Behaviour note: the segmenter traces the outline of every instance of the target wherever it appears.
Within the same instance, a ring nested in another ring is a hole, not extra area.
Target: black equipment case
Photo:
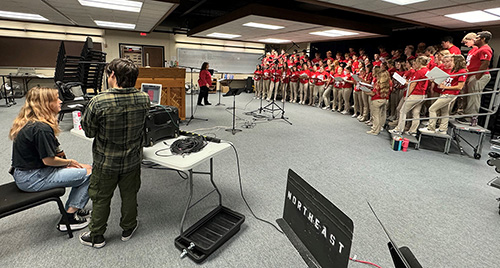
[[[151,107],[148,114],[146,118],[144,129],[144,146],[147,147],[154,145],[156,142],[170,138],[174,138],[179,136],[179,124],[180,122],[178,108],[174,106],[166,106],[159,105]]]

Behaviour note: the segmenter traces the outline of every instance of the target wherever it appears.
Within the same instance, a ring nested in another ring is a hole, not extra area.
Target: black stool
[[[0,218],[2,218],[51,201],[57,202],[61,214],[64,218],[66,225],[69,238],[73,237],[72,231],[70,226],[64,206],[60,198],[65,194],[65,188],[61,187],[39,192],[25,192],[20,190],[14,182],[11,183],[0,185]]]

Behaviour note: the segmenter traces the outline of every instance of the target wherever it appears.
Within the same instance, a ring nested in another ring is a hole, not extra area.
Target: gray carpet
[[[485,162],[489,146],[486,141],[482,160],[475,160],[467,155],[461,156],[453,144],[449,156],[442,153],[444,142],[437,140],[426,140],[421,150],[409,149],[407,153],[391,151],[388,133],[375,136],[365,134],[369,127],[348,116],[296,104],[286,104],[286,113],[293,125],[280,120],[270,121],[257,120],[254,127],[234,135],[223,130],[231,125],[231,114],[224,109],[233,104],[231,98],[223,98],[226,107],[212,105],[197,108],[195,116],[208,118],[208,122],[195,120],[180,129],[199,131],[234,143],[240,155],[244,191],[251,206],[257,215],[273,222],[282,215],[285,193],[287,169],[293,169],[352,219],[355,227],[351,256],[373,262],[383,267],[394,267],[386,245],[388,240],[365,202],[369,200],[399,246],[408,245],[424,267],[500,267],[500,262],[495,254],[500,250],[500,216],[495,198],[500,196],[500,191],[485,184],[497,174]],[[129,242],[120,242],[119,213],[120,203],[119,192],[115,193],[106,239],[108,244],[100,250],[80,245],[77,237],[70,239],[54,227],[59,219],[57,206],[51,203],[0,219],[0,267],[60,267],[68,265],[82,267],[200,267],[188,258],[180,259],[174,244],[188,191],[187,184],[176,172],[143,168],[141,189],[139,194],[140,228]],[[240,232],[205,261],[202,267],[307,267],[286,237],[271,227],[253,218],[240,197],[235,156],[232,150],[215,158],[215,180],[223,195],[223,204],[245,215],[246,219]],[[59,139],[68,155],[84,163],[91,163],[91,143],[69,134],[72,122],[69,115],[61,123],[62,132]],[[12,121],[22,105],[10,107],[0,106],[0,139],[2,143],[0,170],[6,171],[10,163],[12,142],[6,137]],[[243,113],[259,108],[259,100],[252,100],[250,93],[237,96],[237,127],[253,122],[251,117]],[[214,195],[194,208],[188,215],[188,226],[211,210],[217,202]],[[210,189],[209,179],[198,175],[195,179],[195,196],[201,196]],[[5,172],[0,172],[0,184],[12,181],[11,176]],[[371,267],[364,264],[350,262],[349,267]],[[211,103],[217,103],[217,95],[210,95]],[[209,164],[202,164],[199,169],[207,169]],[[224,128],[207,129],[216,126]]]

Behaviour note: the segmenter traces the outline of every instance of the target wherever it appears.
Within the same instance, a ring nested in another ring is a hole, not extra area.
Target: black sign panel
[[[288,178],[285,199],[283,219],[293,232],[307,250],[314,258],[315,262],[322,267],[348,267],[349,258],[353,234],[353,221],[322,195],[293,171],[290,169],[288,173]]]

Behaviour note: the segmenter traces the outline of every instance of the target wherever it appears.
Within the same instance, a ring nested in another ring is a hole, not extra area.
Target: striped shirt
[[[94,138],[93,147],[93,167],[99,169],[104,173],[128,173],[139,167],[142,159],[143,130],[146,116],[150,106],[150,100],[148,95],[133,88],[124,88],[122,89],[114,88],[95,96],[89,103],[83,114],[81,124],[86,136],[90,138]]]

